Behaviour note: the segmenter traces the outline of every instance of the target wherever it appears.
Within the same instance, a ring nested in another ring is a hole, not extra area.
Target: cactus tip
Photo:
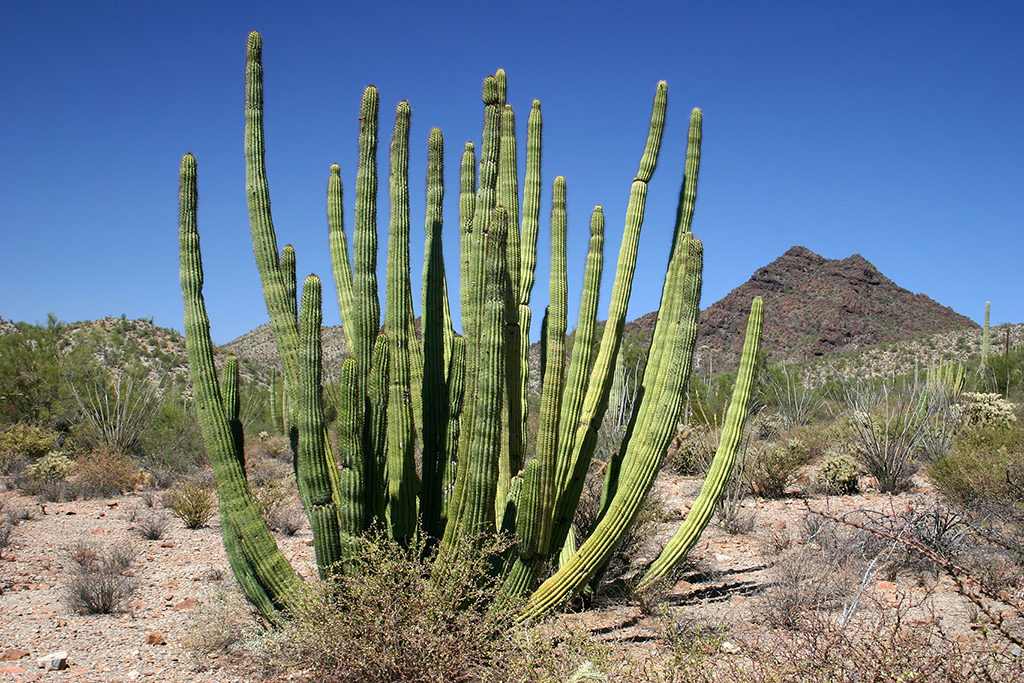
[[[340,165],[336,163],[335,163],[331,165],[330,170],[331,174],[338,175],[340,175]]]

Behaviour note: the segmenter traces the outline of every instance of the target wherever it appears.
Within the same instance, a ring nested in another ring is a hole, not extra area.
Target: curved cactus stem
[[[576,554],[534,592],[522,614],[525,619],[535,617],[560,604],[580,590],[601,570],[635,518],[656,476],[663,456],[676,425],[676,420],[681,408],[697,333],[697,318],[699,311],[702,254],[700,241],[689,239],[689,258],[681,263],[671,263],[667,279],[685,292],[675,314],[658,324],[669,324],[675,329],[670,336],[671,355],[651,384],[640,407],[637,423],[645,428],[633,431],[633,437],[624,447],[623,471],[618,490],[607,512]]]
[[[504,291],[507,286],[507,269],[505,261],[508,214],[501,206],[493,210],[492,220],[484,234],[486,251],[485,256],[487,267],[485,307],[481,325],[479,387],[477,391],[476,419],[467,464],[460,463],[458,477],[466,481],[464,497],[460,509],[454,511],[457,516],[450,520],[444,538],[444,547],[453,547],[460,542],[482,543],[486,536],[495,533],[495,497],[500,449],[504,367],[503,329],[505,299]]]
[[[452,351],[448,372],[448,422],[445,437],[445,445],[442,463],[444,468],[441,473],[442,489],[442,497],[439,530],[447,529],[449,517],[449,505],[454,490],[458,466],[458,446],[460,439],[459,428],[464,396],[465,342],[463,337],[453,338]]]
[[[330,169],[327,197],[327,208],[329,232],[329,245],[334,279],[343,329],[349,349],[353,349],[352,330],[353,283],[348,248],[348,242],[344,227],[343,198],[343,190],[339,164],[333,164]]]
[[[371,371],[369,376],[365,402],[365,414],[363,428],[363,454],[365,462],[367,509],[372,517],[382,529],[386,519],[388,487],[387,438],[387,417],[390,374],[389,342],[387,334],[379,333],[376,338],[373,350]]]
[[[411,287],[409,277],[409,246],[410,224],[408,178],[410,107],[405,100],[397,106],[395,127],[391,150],[390,202],[391,206],[391,223],[388,244],[386,320],[385,325],[389,340],[390,373],[387,418],[387,449],[389,502],[388,513],[392,538],[404,543],[411,540],[416,530],[416,498],[418,487],[414,455],[412,392],[410,370]]]
[[[263,120],[263,90],[262,39],[258,32],[253,31],[248,37],[247,52],[245,109],[246,116],[245,135],[246,189],[254,253],[261,280],[266,305],[284,370],[284,390],[287,409],[285,417],[286,430],[295,449],[298,436],[294,432],[297,417],[298,367],[298,329],[295,298],[294,258],[290,279],[282,266],[271,214],[269,188],[266,172]],[[304,503],[308,498],[303,494]]]
[[[733,467],[748,411],[763,322],[763,303],[760,297],[756,297],[752,304],[747,326],[743,352],[739,372],[731,401],[727,412],[721,440],[699,495],[687,515],[682,525],[641,579],[637,586],[637,590],[645,590],[663,578],[680,563],[697,542],[713,514],[724,490]]]
[[[304,281],[300,322],[300,401],[298,426],[299,430],[298,448],[295,459],[300,486],[306,490],[309,497],[307,511],[311,525],[318,569],[322,578],[327,578],[332,566],[341,559],[339,512],[332,485],[337,475],[337,464],[326,440],[326,429],[323,411],[321,349],[322,295],[321,281],[315,275],[311,275]]]
[[[225,544],[240,586],[268,620],[276,620],[275,611],[285,606],[290,595],[299,587],[301,580],[278,548],[266,525],[248,488],[243,467],[244,460],[220,391],[213,359],[213,348],[209,332],[209,322],[202,293],[203,277],[197,220],[197,196],[196,163],[192,154],[186,154],[181,163],[179,235],[181,282],[185,315],[186,347],[203,438],[218,483],[222,523],[225,530]]]
[[[339,462],[339,525],[342,533],[351,536],[362,534],[368,528],[366,496],[366,463],[363,453],[362,426],[364,397],[359,391],[359,373],[358,364],[354,357],[349,357],[342,364],[339,382],[340,386],[337,425],[338,458]]]
[[[439,538],[442,534],[441,518],[443,495],[443,473],[445,469],[445,447],[449,413],[449,395],[446,377],[446,358],[450,358],[451,326],[450,315],[447,310],[447,292],[442,245],[442,212],[444,192],[443,173],[443,139],[440,129],[434,128],[430,134],[428,146],[426,237],[422,297],[423,373],[422,377],[423,409],[421,433],[422,471],[422,485],[420,511],[421,523],[428,538]]]

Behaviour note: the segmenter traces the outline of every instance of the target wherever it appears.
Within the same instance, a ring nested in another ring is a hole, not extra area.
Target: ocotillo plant
[[[327,192],[328,237],[341,317],[352,356],[343,362],[335,439],[325,419],[320,341],[322,283],[312,274],[298,293],[294,250],[277,248],[264,161],[262,39],[255,31],[249,37],[246,76],[245,158],[251,233],[266,304],[283,366],[284,424],[293,445],[298,488],[312,527],[317,564],[323,577],[342,570],[351,538],[382,531],[403,543],[422,533],[440,552],[502,532],[515,541],[509,555],[495,560],[509,594],[529,596],[522,617],[535,617],[566,601],[598,576],[635,518],[654,481],[681,412],[697,334],[703,246],[691,233],[699,166],[702,112],[691,113],[685,172],[658,317],[632,419],[615,456],[607,463],[601,515],[589,538],[576,545],[570,531],[609,398],[627,310],[649,182],[657,164],[667,108],[667,84],[657,86],[647,142],[631,189],[607,321],[599,343],[593,342],[603,261],[604,213],[594,208],[575,345],[566,368],[566,180],[558,175],[552,185],[550,304],[545,316],[539,428],[534,457],[524,463],[530,326],[541,187],[541,108],[535,100],[527,127],[525,184],[520,202],[513,108],[506,103],[506,76],[501,70],[483,82],[484,125],[481,146],[466,142],[462,156],[459,200],[461,337],[453,329],[442,251],[443,137],[437,128],[429,134],[421,334],[414,327],[409,255],[410,220],[408,170],[411,107],[400,101],[390,150],[390,218],[383,333],[377,281],[377,165],[379,94],[372,85],[365,90],[361,107],[352,253],[348,246],[339,166],[330,168]],[[300,580],[263,523],[244,476],[244,438],[238,418],[237,364],[229,362],[219,383],[214,368],[198,240],[196,161],[187,154],[181,164],[180,219],[181,270],[187,346],[203,433],[218,482],[225,544],[235,574],[249,599],[272,621]],[[720,447],[698,500],[681,528],[640,583],[645,586],[667,573],[697,541],[724,488],[743,428],[761,330],[762,303],[753,300],[740,371]],[[545,578],[550,558],[561,555],[561,568]]]

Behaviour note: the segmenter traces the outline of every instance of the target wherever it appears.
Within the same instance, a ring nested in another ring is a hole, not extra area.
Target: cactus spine
[[[443,137],[437,128],[429,135],[422,310],[422,346],[414,327],[409,256],[410,225],[408,169],[411,108],[399,102],[391,148],[390,211],[383,334],[377,284],[377,153],[379,94],[372,85],[364,91],[359,128],[359,162],[350,260],[339,166],[330,167],[327,192],[328,238],[339,307],[352,356],[342,364],[335,453],[325,425],[320,340],[322,286],[316,275],[306,278],[299,299],[294,249],[278,250],[270,209],[263,132],[262,40],[256,32],[249,37],[246,77],[246,166],[251,232],[265,299],[284,366],[284,424],[295,449],[299,490],[313,527],[317,564],[325,577],[342,564],[348,539],[376,526],[403,543],[421,531],[447,547],[463,539],[478,542],[502,529],[516,538],[506,590],[530,596],[522,617],[535,617],[564,602],[599,574],[634,519],[653,482],[680,413],[696,337],[704,247],[691,233],[701,141],[701,111],[691,114],[686,167],[659,314],[635,419],[608,468],[605,507],[592,535],[578,544],[570,529],[616,373],[649,183],[657,165],[666,118],[667,85],[658,83],[647,141],[631,191],[607,320],[598,349],[593,344],[603,263],[604,215],[600,205],[594,209],[575,342],[568,367],[565,363],[568,285],[566,277],[567,222],[565,178],[553,182],[550,301],[543,328],[540,426],[535,457],[524,464],[529,368],[530,301],[535,274],[541,183],[541,104],[534,100],[527,127],[525,180],[520,203],[514,111],[506,102],[507,80],[503,70],[484,81],[484,125],[481,146],[466,143],[461,157],[459,198],[461,337],[453,329],[442,253]],[[245,595],[271,620],[300,581],[271,538],[245,482],[243,436],[238,418],[237,362],[229,359],[222,382],[217,382],[204,303],[196,215],[195,160],[187,154],[181,165],[181,267],[187,342],[204,435],[220,488],[225,547]],[[729,475],[742,425],[760,333],[761,303],[754,301],[740,373],[722,443],[694,511],[641,582],[647,586],[677,563],[700,535]],[[540,574],[557,553],[562,566],[549,578]],[[422,481],[415,465],[416,443],[422,456]]]

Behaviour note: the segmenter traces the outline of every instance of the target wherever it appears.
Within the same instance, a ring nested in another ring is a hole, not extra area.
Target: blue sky
[[[569,3],[370,3],[8,2],[0,4],[0,315],[7,320],[43,321],[49,311],[68,321],[108,316],[153,317],[158,325],[183,328],[177,265],[177,168],[185,151],[197,155],[207,300],[215,342],[226,342],[267,320],[248,234],[242,149],[244,47],[250,29],[263,33],[269,178],[279,242],[296,245],[300,276],[313,271],[330,281],[324,201],[329,165],[341,163],[347,200],[354,196],[358,104],[363,87],[372,82],[381,89],[381,235],[386,231],[386,150],[396,102],[407,98],[413,107],[412,162],[414,292],[422,259],[423,197],[427,131],[440,125],[446,138],[446,256],[453,288],[456,280],[458,158],[463,142],[480,139],[482,78],[505,67],[523,144],[531,99],[542,99],[545,125],[543,236],[554,175],[567,176],[571,305],[578,300],[590,210],[600,202],[607,216],[607,294],[631,182],[642,150],[656,81],[670,83],[668,125],[660,163],[652,183],[630,318],[656,308],[683,166],[688,110],[697,105],[705,111],[703,159],[694,230],[706,243],[704,306],[714,302],[794,244],[834,259],[860,253],[896,282],[980,321],[986,300],[992,300],[993,322],[1024,322],[1024,4],[1003,2]],[[534,310],[546,300],[547,243],[542,239]],[[331,290],[324,321],[339,322]]]

